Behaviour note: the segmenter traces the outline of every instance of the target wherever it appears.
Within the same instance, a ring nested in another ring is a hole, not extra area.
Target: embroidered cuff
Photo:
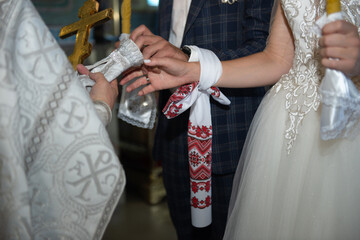
[[[112,111],[109,105],[103,101],[99,100],[95,100],[94,102],[93,100],[94,106],[99,117],[102,123],[106,126],[111,122],[112,116]]]

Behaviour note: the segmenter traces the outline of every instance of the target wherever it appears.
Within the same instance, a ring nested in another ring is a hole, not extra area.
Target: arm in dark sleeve
[[[265,47],[269,32],[271,13],[272,12],[273,0],[245,0],[244,19],[242,27],[243,27],[243,32],[244,40],[242,45],[237,49],[225,49],[221,50],[217,49],[211,49],[221,60],[227,60],[242,57],[256,53],[262,51]]]

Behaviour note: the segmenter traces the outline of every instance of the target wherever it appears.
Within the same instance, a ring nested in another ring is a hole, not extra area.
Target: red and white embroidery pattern
[[[189,120],[188,131],[188,143],[189,165],[190,173],[191,195],[191,203],[192,207],[202,209],[210,206],[211,202],[211,197],[210,193],[211,187],[211,161],[212,127],[203,126],[199,126],[193,125]]]
[[[198,83],[194,83],[182,86],[171,96],[163,110],[167,118],[172,118],[177,116],[191,107],[191,111],[188,126],[188,158],[190,174],[190,181],[191,197],[190,201],[192,212],[192,221],[194,226],[201,227],[206,226],[211,223],[211,177],[212,131],[211,120],[210,101],[209,96],[211,96],[216,100],[224,104],[230,104],[229,100],[220,92],[218,88],[212,87],[205,91],[200,91],[198,87]]]

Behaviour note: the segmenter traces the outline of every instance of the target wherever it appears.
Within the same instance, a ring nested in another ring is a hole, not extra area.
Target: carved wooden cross
[[[59,34],[59,38],[66,38],[77,33],[75,45],[73,53],[68,57],[75,70],[78,63],[82,63],[90,54],[92,49],[92,45],[88,42],[91,28],[96,25],[101,24],[113,18],[113,9],[108,9],[98,12],[99,7],[99,3],[94,0],[87,0],[81,8],[79,9],[78,16],[80,20],[76,22],[66,26],[62,28]]]

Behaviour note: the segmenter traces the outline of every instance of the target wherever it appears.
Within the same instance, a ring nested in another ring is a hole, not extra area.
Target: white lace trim
[[[325,140],[329,140],[338,137],[350,137],[357,135],[360,130],[360,99],[359,97],[355,99],[350,97],[346,97],[340,96],[335,93],[327,91],[320,90],[322,103],[330,107],[338,109],[343,110],[343,115],[341,121],[337,121],[331,126],[322,126],[321,131],[322,138]]]

